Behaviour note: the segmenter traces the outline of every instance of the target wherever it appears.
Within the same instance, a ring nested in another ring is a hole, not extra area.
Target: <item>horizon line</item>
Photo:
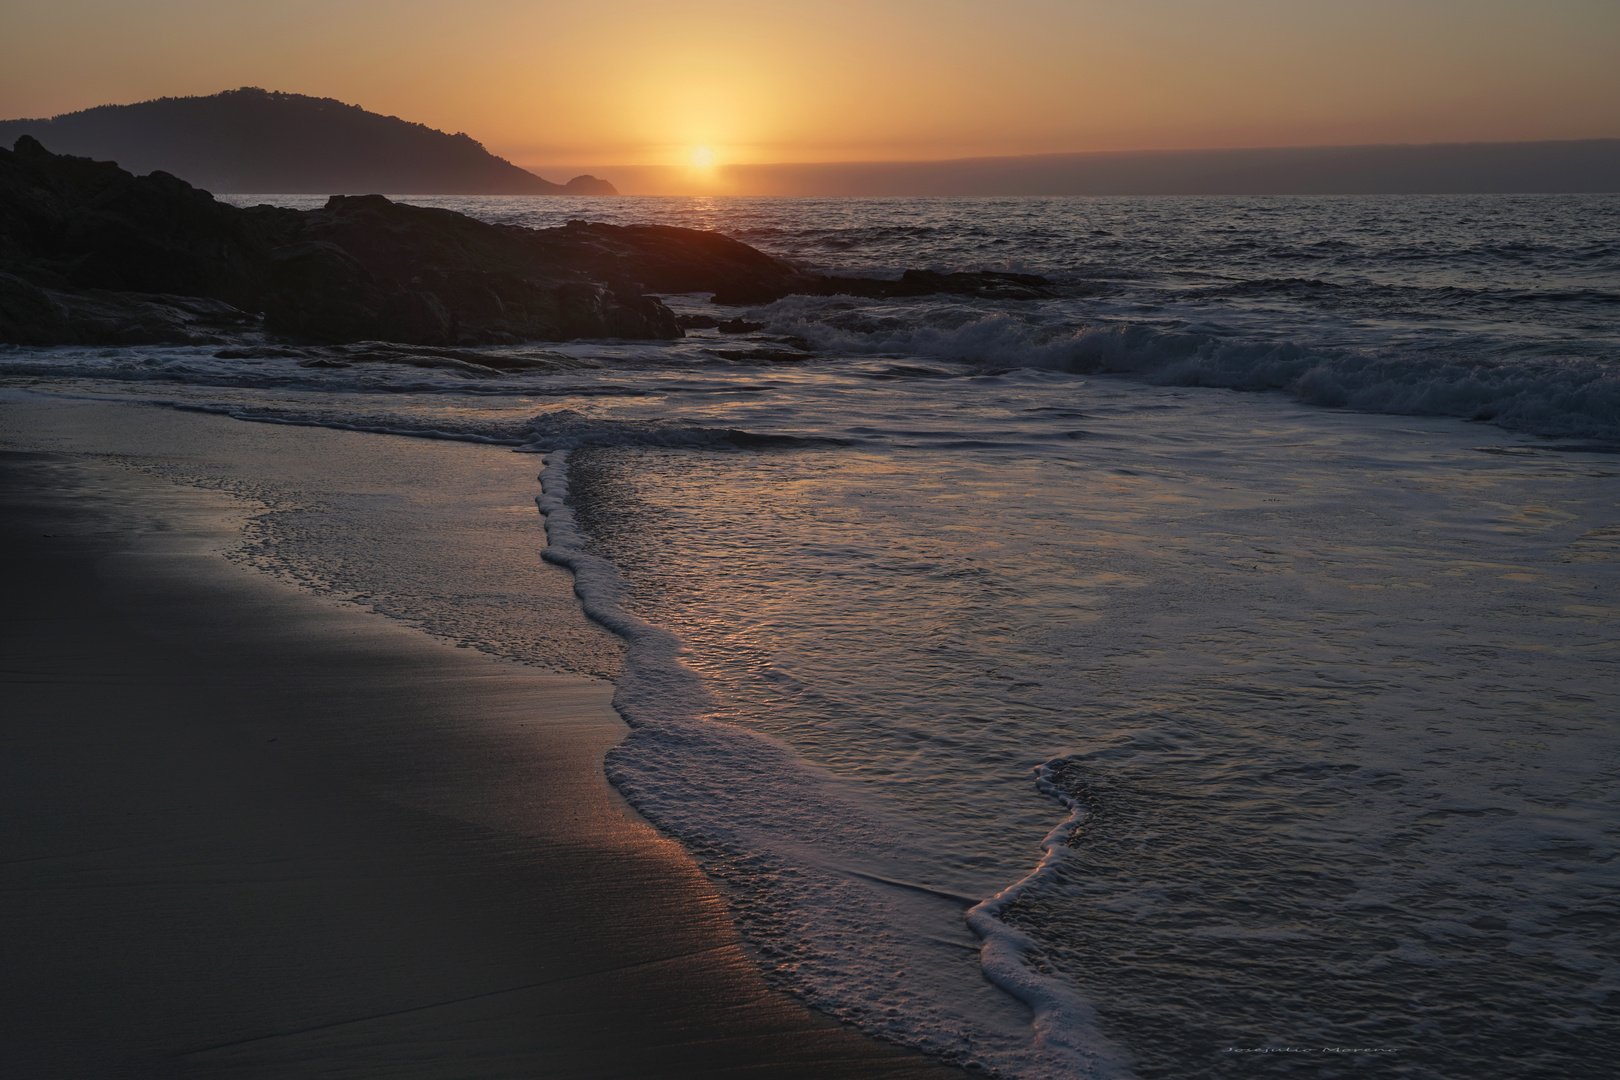
[[[709,167],[713,170],[747,168],[860,166],[883,165],[933,165],[996,161],[1110,156],[1236,153],[1274,151],[1407,149],[1484,146],[1530,146],[1610,142],[1620,142],[1620,134],[1582,138],[1548,139],[1434,141],[1420,142],[1327,143],[1103,150],[1055,151],[1026,154],[981,154],[942,158],[853,158],[821,161],[719,162]],[[558,164],[520,165],[524,169],[593,168],[652,169],[691,171],[690,165],[655,163],[608,163],[583,157],[568,159],[556,159]]]

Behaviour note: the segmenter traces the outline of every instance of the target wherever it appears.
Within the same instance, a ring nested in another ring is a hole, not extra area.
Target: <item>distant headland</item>
[[[562,184],[552,183],[494,155],[465,133],[451,134],[331,99],[245,87],[208,96],[168,97],[127,105],[106,105],[49,118],[0,121],[0,145],[9,146],[26,134],[62,153],[114,161],[136,174],[160,170],[181,176],[210,191],[229,193],[340,194],[617,195],[612,183],[584,174]]]

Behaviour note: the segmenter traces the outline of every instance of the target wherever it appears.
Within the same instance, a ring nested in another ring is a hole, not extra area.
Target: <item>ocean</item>
[[[455,517],[456,490],[429,508],[393,496],[262,485],[238,492],[262,505],[238,558],[472,647],[546,667],[610,678],[632,734],[607,757],[608,778],[643,815],[681,842],[719,886],[769,981],[869,1033],[1005,1078],[1386,1076],[1424,1080],[1606,1077],[1620,1055],[1616,813],[1620,555],[1620,195],[1287,198],[727,199],[408,198],[488,220],[547,228],[572,218],[713,228],[816,271],[896,277],[904,268],[1038,272],[1054,281],[1058,300],[789,298],[757,309],[713,309],[700,294],[666,298],[679,313],[746,318],[757,331],[695,330],[679,342],[580,342],[490,349],[539,360],[533,371],[499,375],[457,363],[308,365],[295,358],[217,359],[211,347],[0,349],[9,394],[140,402],[264,422],[481,443],[493,454],[533,454],[546,560],[568,567],[599,636],[547,634],[519,557],[492,561],[452,544],[401,546]],[[204,467],[172,461],[176,478],[221,485]],[[238,204],[319,205],[305,197],[233,196]]]

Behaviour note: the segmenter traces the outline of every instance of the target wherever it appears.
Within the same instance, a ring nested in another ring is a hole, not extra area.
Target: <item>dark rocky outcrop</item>
[[[294,339],[325,341],[374,339],[431,344],[485,344],[584,337],[677,338],[683,334],[668,309],[629,278],[596,273],[594,267],[554,256],[531,230],[492,226],[450,211],[397,204],[377,195],[332,197],[324,208],[301,216],[300,242],[271,252],[278,289],[265,308],[267,331]]]
[[[217,192],[345,193],[617,195],[612,183],[585,175],[563,184],[552,183],[494,155],[465,133],[452,134],[334,100],[247,87],[207,96],[164,98],[127,105],[107,105],[49,118],[0,121],[0,144],[10,145],[26,134],[62,152],[118,161],[138,174],[163,169]]]
[[[561,229],[531,231],[530,242],[560,260],[606,277],[629,281],[652,293],[712,292],[712,303],[731,306],[761,305],[792,295],[848,295],[873,299],[908,298],[939,293],[1002,300],[1039,299],[1055,296],[1049,280],[1035,275],[999,272],[943,273],[925,270],[906,270],[898,280],[813,275],[721,234],[668,226],[618,226],[574,220]]]
[[[531,231],[530,242],[556,259],[583,268],[604,278],[629,281],[652,293],[714,292],[714,302],[722,304],[764,304],[791,294],[814,291],[818,279],[805,274],[788,263],[721,234],[671,226],[618,226],[575,220],[560,229]]]
[[[83,344],[120,345],[229,342],[256,334],[260,320],[255,316],[220,300],[201,297],[119,292],[97,289],[75,292],[47,289],[11,274],[0,274],[0,342],[27,345]]]
[[[618,226],[580,221],[546,230],[487,224],[451,211],[396,203],[379,195],[333,196],[319,211],[230,206],[164,171],[136,177],[113,163],[53,154],[26,136],[10,151],[0,150],[0,343],[121,345],[183,343],[253,346],[272,339],[296,345],[377,342],[444,348],[583,338],[673,339],[683,336],[683,325],[653,293],[707,292],[718,304],[763,304],[794,293],[896,299],[939,293],[1000,299],[1027,299],[1052,295],[1045,280],[1028,274],[907,272],[898,280],[816,276],[718,233],[664,226]],[[684,325],[747,334],[762,326],[745,320],[698,319]]]
[[[53,154],[25,136],[12,153],[0,149],[0,341],[25,344],[229,343],[258,331],[297,342],[381,340],[430,345],[471,345],[592,337],[674,338],[682,335],[668,309],[623,277],[607,281],[531,242],[532,231],[497,227],[448,211],[395,204],[380,196],[335,197],[320,211],[302,212],[270,207],[238,209],[164,172],[138,178],[110,163]]]

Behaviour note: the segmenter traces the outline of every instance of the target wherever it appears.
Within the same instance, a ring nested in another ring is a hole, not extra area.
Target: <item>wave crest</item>
[[[834,298],[790,298],[765,309],[771,331],[802,337],[818,350],[829,353],[923,355],[1007,368],[1036,368],[1084,374],[1127,375],[1153,384],[1284,392],[1305,403],[1379,413],[1443,416],[1485,421],[1534,434],[1620,442],[1620,371],[1602,360],[1577,356],[1495,360],[1403,353],[1378,354],[1288,340],[1261,340],[1127,323],[1077,325],[1045,321],[1035,314],[985,310],[965,304],[935,304],[920,312],[859,305]]]

